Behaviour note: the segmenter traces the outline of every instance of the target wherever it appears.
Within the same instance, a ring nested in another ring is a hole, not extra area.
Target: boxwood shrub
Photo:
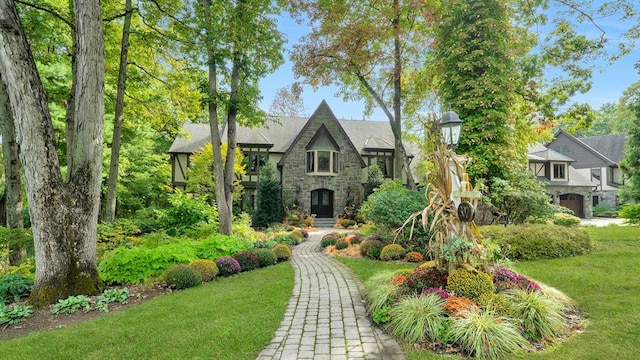
[[[552,225],[534,224],[530,225],[511,225],[507,226],[495,225],[481,227],[481,232],[484,238],[489,240],[498,245],[500,249],[498,257],[504,257],[515,260],[529,260],[557,258],[579,255],[591,252],[594,248],[594,244],[588,233],[581,228]]]

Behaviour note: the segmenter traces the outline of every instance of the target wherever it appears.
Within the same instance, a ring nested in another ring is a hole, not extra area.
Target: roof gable
[[[283,165],[286,159],[289,155],[302,136],[309,131],[314,131],[314,138],[320,129],[319,125],[317,129],[312,127],[321,121],[321,126],[325,126],[325,122],[330,122],[335,123],[339,132],[346,139],[347,145],[351,147],[355,152],[357,154],[362,167],[365,167],[366,165],[360,154],[360,151],[354,145],[349,136],[339,122],[325,100],[323,100],[313,114],[309,118],[309,119],[298,133],[293,141],[289,145],[286,151],[278,163],[279,165]],[[332,138],[334,138],[336,134],[331,134]]]
[[[614,165],[615,163],[611,160],[585,143],[581,141],[565,131],[560,129],[552,142],[547,145],[547,147],[555,150],[557,148],[562,148],[562,146],[568,146],[572,151],[571,153],[562,155],[568,155],[575,160],[574,167],[579,168],[584,168],[605,166]]]

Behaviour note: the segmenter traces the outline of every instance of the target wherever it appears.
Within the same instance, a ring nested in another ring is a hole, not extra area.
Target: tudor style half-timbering
[[[572,209],[579,217],[591,218],[593,206],[600,204],[606,204],[613,209],[618,208],[618,187],[624,184],[624,177],[618,165],[624,156],[625,134],[618,134],[581,138],[579,139],[560,129],[556,134],[555,139],[545,146],[539,145],[529,150],[529,167],[539,179],[545,183],[547,192],[555,203]]]
[[[583,138],[579,139],[564,131],[560,130],[553,141],[547,147],[573,159],[572,166],[583,176],[592,180],[595,184],[594,190],[590,200],[594,206],[598,204],[608,204],[613,210],[619,206],[618,195],[619,186],[624,184],[624,177],[618,164],[624,156],[625,134],[617,134]]]
[[[290,117],[271,118],[260,128],[237,127],[237,142],[245,157],[244,162],[247,174],[242,180],[245,191],[243,207],[251,210],[256,205],[256,188],[260,167],[269,161],[277,166],[279,178],[283,187],[283,194],[301,205],[303,210],[320,218],[333,218],[343,210],[352,187],[366,183],[368,166],[378,164],[386,178],[393,178],[394,137],[388,122],[353,120],[338,120],[324,100],[310,118]],[[183,129],[184,133],[175,140],[170,149],[172,164],[172,182],[174,187],[185,189],[190,156],[210,141],[208,124],[184,124]]]

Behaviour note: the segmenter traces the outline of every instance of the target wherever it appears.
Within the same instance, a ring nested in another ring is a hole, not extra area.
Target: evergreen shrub
[[[591,252],[594,248],[594,243],[586,231],[577,227],[570,227],[548,224],[542,225],[533,224],[529,225],[516,225],[502,226],[498,225],[484,226],[480,228],[483,237],[499,246],[500,250],[497,256],[514,260],[532,260],[567,257],[585,254]]]
[[[579,225],[581,221],[580,218],[577,217],[573,215],[564,213],[555,213],[553,216],[553,221],[552,219],[553,224],[557,225],[570,227]]]
[[[215,262],[207,259],[199,259],[193,261],[189,263],[190,268],[191,267],[199,273],[201,277],[203,282],[208,282],[214,279],[218,274],[219,270]]]
[[[486,293],[495,293],[495,287],[493,281],[493,277],[489,274],[479,271],[474,273],[463,268],[460,268],[449,274],[447,282],[447,291],[454,294],[459,297],[466,297],[471,299],[477,301],[480,296]]]
[[[166,270],[164,274],[164,279],[169,287],[174,287],[177,289],[184,289],[194,287],[199,285],[202,283],[202,279],[200,275],[196,270],[189,266],[184,264],[180,264],[172,267]]]
[[[259,261],[259,263],[260,267],[264,267],[274,265],[277,263],[277,258],[276,256],[271,249],[267,249],[261,248],[260,249],[256,249],[252,250],[256,255]]]
[[[291,258],[292,254],[291,250],[288,245],[282,244],[277,244],[272,250],[276,257],[278,262],[285,261],[287,261]]]
[[[342,238],[341,238],[336,241],[335,246],[336,250],[341,250],[345,249],[349,247],[349,243],[346,239]]]
[[[360,253],[364,256],[371,259],[378,260],[380,259],[380,253],[385,245],[381,241],[377,240],[365,240],[360,246]]]
[[[385,246],[384,246],[380,253],[380,259],[384,261],[399,260],[404,259],[406,254],[406,250],[402,246],[398,244],[390,244]]]

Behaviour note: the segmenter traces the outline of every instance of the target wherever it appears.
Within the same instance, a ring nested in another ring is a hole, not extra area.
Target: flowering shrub
[[[349,242],[351,245],[360,244],[362,241],[362,237],[359,235],[353,235],[353,234],[345,237],[345,240]]]
[[[457,316],[461,312],[470,310],[478,307],[476,303],[471,299],[464,297],[451,296],[453,297],[448,297],[445,301],[444,308],[448,311],[451,316]]]
[[[439,288],[432,287],[423,291],[421,295],[424,296],[433,293],[438,294],[443,300],[447,300],[445,299],[449,298],[449,294],[446,291]]]
[[[220,272],[219,271],[220,276],[228,276],[236,274],[242,271],[242,269],[239,263],[236,259],[227,256],[223,256],[216,260],[216,264],[219,268]]]
[[[242,271],[250,271],[256,269],[260,267],[260,262],[257,255],[253,252],[249,251],[243,251],[237,253],[233,255],[233,258],[237,260],[241,267]]]
[[[398,275],[392,280],[392,284],[395,285],[400,285],[404,283],[406,281],[407,277],[406,275]]]
[[[423,255],[418,252],[412,251],[413,252],[408,252],[405,256],[405,261],[409,262],[413,262],[418,263],[424,261]]]
[[[406,285],[416,294],[421,294],[425,290],[429,288],[444,288],[447,283],[447,274],[433,267],[431,268],[416,268],[407,278]]]
[[[490,266],[490,270],[493,276],[493,280],[497,292],[503,292],[512,289],[520,289],[528,292],[533,291],[542,291],[539,285],[533,281],[521,275],[520,275],[509,269],[499,265],[491,264]]]

